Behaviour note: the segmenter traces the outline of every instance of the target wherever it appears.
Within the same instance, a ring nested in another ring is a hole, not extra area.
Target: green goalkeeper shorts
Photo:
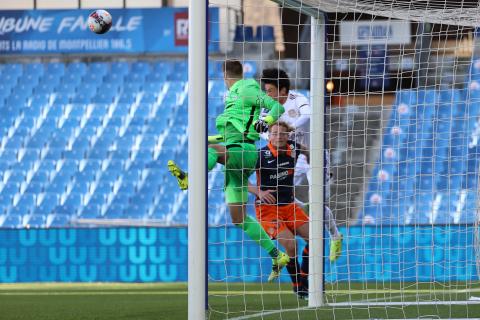
[[[227,162],[224,169],[225,171],[225,192],[227,204],[234,203],[248,203],[248,179],[255,169],[258,157],[258,152],[254,144],[246,143],[226,143],[225,145],[227,149]]]

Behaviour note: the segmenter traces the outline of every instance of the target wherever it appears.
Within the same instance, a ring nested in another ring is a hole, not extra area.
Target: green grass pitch
[[[298,301],[291,292],[289,284],[209,284],[209,304],[208,319],[243,319],[248,317],[254,319],[377,319],[434,318],[480,318],[480,304],[465,304],[472,296],[480,297],[480,284],[446,283],[417,284],[411,283],[378,283],[365,284],[357,283],[327,285],[325,295],[327,303],[355,302],[356,306],[327,306],[316,309],[308,309],[306,301]],[[47,284],[33,283],[35,284],[0,284],[0,319],[34,319],[38,320],[75,319],[161,319],[175,320],[187,318],[187,285],[183,283],[126,284],[112,283],[70,284],[55,283]],[[405,303],[419,301],[426,304],[405,306],[398,305],[401,301]],[[389,306],[374,304],[392,302]],[[437,300],[440,304],[430,304]]]

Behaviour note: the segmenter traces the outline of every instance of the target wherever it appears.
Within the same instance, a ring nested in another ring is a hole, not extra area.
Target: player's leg
[[[304,299],[308,298],[308,287],[305,286],[305,282],[301,274],[301,269],[298,261],[297,252],[297,242],[293,233],[288,228],[284,227],[283,230],[279,231],[277,235],[277,239],[280,244],[284,247],[286,252],[290,257],[290,259],[286,267],[289,274],[292,282],[293,290],[299,298]]]
[[[226,163],[227,155],[226,148],[222,145],[215,144],[213,145],[209,145],[208,150],[208,167],[211,171],[216,164],[217,163],[224,164]],[[188,189],[188,174],[177,165],[173,160],[168,160],[168,168],[172,175],[176,178],[180,188],[184,190]]]
[[[250,216],[246,214],[246,202],[229,202],[228,206],[231,218],[234,225],[240,228],[253,240],[260,244],[261,247],[264,248],[271,257],[274,258],[278,257],[279,253],[274,243],[268,235],[260,225],[257,220]],[[227,201],[237,201],[242,200],[236,197],[235,193],[230,190],[226,190],[227,195]]]
[[[336,222],[333,216],[332,212],[328,206],[324,206],[325,218],[327,227],[331,238],[330,245],[330,253],[329,257],[330,261],[334,262],[336,260],[340,257],[342,249],[342,245],[343,237],[339,231],[337,227]]]
[[[290,210],[293,214],[290,219],[288,226],[290,230],[294,230],[295,235],[299,236],[305,240],[306,244],[302,251],[302,261],[300,267],[300,279],[303,284],[305,291],[308,291],[308,283],[309,261],[309,225],[308,223],[309,219],[302,207],[297,204],[292,204],[292,208]]]
[[[261,247],[265,249],[272,258],[274,268],[278,269],[278,273],[288,262],[289,258],[285,253],[278,251],[274,243],[261,226],[258,221],[246,214],[246,204],[248,201],[248,178],[254,170],[257,160],[258,152],[253,144],[231,144],[227,146],[227,161],[225,165],[225,194],[231,217],[234,224],[239,227],[247,233],[251,239],[259,243]]]

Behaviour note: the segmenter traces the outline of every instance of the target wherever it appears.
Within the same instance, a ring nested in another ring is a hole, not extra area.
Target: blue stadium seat
[[[106,194],[104,193],[100,193],[96,191],[95,192],[88,203],[89,204],[96,204],[100,206],[106,204],[106,199],[107,201]]]
[[[61,227],[65,227],[69,225],[71,220],[70,216],[59,214],[61,215],[55,215],[53,218],[53,219],[48,227],[55,228]]]
[[[42,214],[33,214],[28,220],[28,221],[26,225],[30,228],[42,228],[46,227],[46,216]]]
[[[133,63],[132,62],[131,69],[132,73],[145,74],[149,73],[151,68],[150,63],[143,61],[137,61]]]
[[[22,227],[22,223],[23,217],[18,215],[8,215],[3,223],[2,227],[5,228],[17,228]]]
[[[117,94],[117,93],[106,91],[108,92],[100,92],[96,95],[92,97],[92,101],[96,103],[112,103],[114,100]]]
[[[64,203],[61,207],[57,213],[62,214],[76,215],[81,207],[82,205],[82,193],[79,193],[71,192],[68,196]]]
[[[142,203],[138,203],[140,204],[132,204],[125,209],[124,213],[127,217],[131,218],[135,217],[136,218],[142,218],[148,215],[149,209],[150,211],[150,207],[148,204]]]
[[[142,85],[144,84],[140,83],[128,82],[123,85],[123,93],[135,93],[135,94],[142,90]]]
[[[48,74],[63,75],[65,72],[65,64],[64,64],[60,62],[51,62],[46,64],[46,74]]]
[[[174,65],[172,62],[168,61],[156,61],[154,62],[153,63],[153,70],[156,72],[162,72],[166,74],[170,74],[174,69]]]
[[[106,82],[102,84],[99,89],[98,92],[109,92],[113,94],[118,94],[119,91],[122,85],[121,82]]]
[[[76,92],[77,84],[72,82],[63,82],[56,86],[57,95],[62,94],[68,94],[70,98],[74,96]]]
[[[129,104],[133,103],[137,100],[136,99],[138,93],[137,92],[133,92],[127,91],[128,92],[123,92],[120,97],[119,100],[120,103]]]
[[[130,73],[125,77],[125,81],[126,83],[130,82],[135,83],[142,83],[145,81],[145,77],[144,74],[134,73]]]
[[[120,204],[124,206],[125,207],[129,205],[130,201],[130,199],[133,193],[125,192],[118,192],[115,196],[115,198],[113,199],[111,204]]]
[[[54,89],[61,81],[63,74],[47,73],[45,75],[39,79],[39,86],[45,83],[49,83],[50,86],[53,86]]]
[[[25,191],[26,193],[37,194],[44,192],[44,185],[47,183],[35,182],[30,182],[27,186],[26,190]]]
[[[85,63],[81,62],[72,62],[66,67],[67,74],[74,74],[82,76],[87,73],[87,66]]]
[[[118,219],[125,218],[124,212],[125,210],[125,206],[122,204],[116,203],[112,203],[108,208],[105,214],[104,218],[109,219]]]
[[[119,73],[108,73],[104,78],[104,82],[106,83],[117,84],[119,85],[123,83],[124,81],[124,76]]]
[[[162,72],[154,72],[152,73],[147,75],[145,79],[147,83],[150,82],[163,82],[167,81],[167,79],[168,75],[166,73]]]
[[[85,62],[78,61],[69,63],[2,64],[0,75],[0,132],[4,137],[5,148],[0,151],[0,178],[7,182],[0,192],[0,214],[14,217],[5,220],[8,227],[27,225],[31,227],[60,227],[70,225],[70,218],[101,218],[102,210],[106,209],[105,218],[141,218],[152,213],[160,212],[165,220],[173,206],[162,204],[166,210],[155,209],[153,199],[161,194],[166,174],[158,168],[163,168],[167,155],[175,155],[175,150],[168,144],[176,141],[173,147],[180,148],[180,137],[184,142],[186,118],[175,114],[187,113],[186,104],[178,105],[185,92],[187,66],[184,61]],[[153,159],[154,148],[169,128],[169,121],[185,121],[174,127],[163,145],[163,151],[157,159]],[[167,84],[170,88],[154,116],[151,112]],[[178,193],[173,179],[170,190],[164,190],[169,200]],[[220,83],[212,86],[214,94],[221,96],[224,89]],[[107,209],[106,201],[111,201],[114,184],[119,185],[118,192]],[[451,127],[461,133],[467,127],[463,122]],[[176,214],[179,223],[185,223],[186,212]],[[92,192],[89,204],[85,206],[84,200]],[[177,159],[187,155],[183,153],[176,155]],[[137,98],[145,102],[137,105]],[[168,84],[167,79],[174,80]]]
[[[26,146],[28,148],[36,148],[40,149],[47,146],[47,144],[50,138],[49,135],[45,134],[40,134],[38,131],[28,142]]]
[[[91,203],[93,204],[88,204],[88,205],[84,207],[80,215],[81,218],[98,218],[100,217],[102,213],[102,209],[100,205]]]
[[[86,83],[102,83],[103,81],[103,79],[106,73],[100,72],[87,72],[83,77],[83,82]]]
[[[162,80],[163,81],[147,81],[143,86],[145,92],[151,92],[156,93],[158,94],[164,87],[166,83]]]
[[[74,193],[78,193],[83,195],[87,193],[89,191],[90,187],[90,182],[92,181],[86,180],[78,179],[78,176],[74,183],[71,192]]]
[[[54,209],[58,204],[59,199],[59,195],[56,193],[45,193],[45,195],[42,201],[38,206],[33,209],[33,213],[36,214],[41,214],[46,215],[52,213]]]
[[[128,73],[130,68],[128,63],[126,62],[121,61],[119,62],[114,62],[110,64],[110,71],[112,74],[116,74],[125,75]]]
[[[34,89],[34,93],[37,94],[49,94],[53,93],[55,88],[56,84],[55,82],[40,82]]]
[[[95,189],[95,193],[108,194],[112,192],[113,190],[113,181],[114,181],[118,178],[111,176],[107,175],[104,177],[102,177],[103,182],[102,180],[100,183],[98,183]]]

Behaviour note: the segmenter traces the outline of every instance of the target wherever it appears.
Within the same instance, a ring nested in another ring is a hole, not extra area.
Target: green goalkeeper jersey
[[[270,97],[262,91],[258,82],[253,79],[246,79],[235,82],[228,91],[225,101],[225,111],[216,118],[216,127],[221,136],[223,137],[225,142],[240,142],[255,141],[259,139],[259,135],[254,128],[254,123],[259,119],[261,108],[269,109],[269,114],[275,122],[284,111],[284,107],[278,102]]]

